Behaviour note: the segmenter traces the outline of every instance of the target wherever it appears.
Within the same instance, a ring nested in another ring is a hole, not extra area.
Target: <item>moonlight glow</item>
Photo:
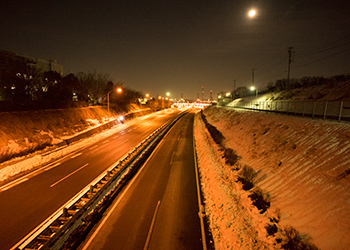
[[[256,16],[256,10],[255,9],[251,9],[248,13],[248,16],[251,17],[251,18]]]

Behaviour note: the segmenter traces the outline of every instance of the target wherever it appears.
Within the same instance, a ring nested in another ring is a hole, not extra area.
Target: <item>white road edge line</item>
[[[159,208],[160,204],[160,200],[159,200],[156,207],[152,220],[149,231],[147,237],[146,242],[143,249],[146,250],[148,249],[150,242],[153,231],[153,230],[155,223],[156,218]]]
[[[44,169],[44,171],[47,171],[52,169],[62,164],[59,162],[49,167]]]
[[[51,188],[58,184],[72,175],[84,168],[90,164],[88,163],[84,165],[78,169],[74,171],[68,175],[58,181],[51,185],[50,186]]]
[[[12,185],[5,185],[4,187],[0,188],[0,192],[5,191],[15,186],[28,180],[28,178],[22,178],[18,180],[19,181],[9,183]]]
[[[26,175],[15,180],[0,187],[0,192],[3,191],[7,190],[14,187],[15,186],[22,183],[39,174],[46,171],[58,166],[58,165],[62,164],[58,162],[56,163],[53,162],[53,163],[48,164],[47,166],[36,170]]]
[[[173,151],[171,159],[169,165],[170,163],[170,167],[172,165],[173,161],[176,151]]]
[[[81,152],[76,154],[70,157],[72,158],[72,159],[77,157],[83,154]]]
[[[104,141],[103,140],[102,144],[105,144],[109,142],[110,140],[109,139]]]

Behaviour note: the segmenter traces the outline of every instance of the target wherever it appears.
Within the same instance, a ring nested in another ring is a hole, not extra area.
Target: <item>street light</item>
[[[256,90],[255,91],[256,97],[257,99],[258,90],[255,86],[251,86],[250,89],[252,91]]]
[[[107,99],[108,113],[109,115],[109,94],[114,91],[116,91],[114,89],[110,91],[107,93]],[[121,93],[122,92],[122,88],[120,87],[119,86],[116,90],[117,93]]]

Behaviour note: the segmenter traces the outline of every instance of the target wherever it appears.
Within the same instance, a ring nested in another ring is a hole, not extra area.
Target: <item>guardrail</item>
[[[63,248],[68,249],[76,248],[79,245],[113,200],[125,185],[134,175],[139,168],[148,157],[170,128],[187,112],[183,112],[173,120],[163,125],[155,131],[133,149],[114,166],[109,169],[101,176],[78,194],[69,205],[56,212],[41,226],[30,235],[29,235],[14,249],[59,249]]]
[[[121,122],[119,118],[116,118],[106,123],[93,128],[74,136],[68,139],[64,139],[61,143],[58,144],[58,146],[65,146],[70,144],[81,139],[91,136],[104,130],[112,127],[117,124]],[[150,114],[152,109],[148,108],[146,109],[138,110],[122,114],[123,118],[127,120],[131,119],[138,115],[141,115]]]
[[[248,101],[236,101],[230,106],[225,106],[232,108],[240,108],[263,111],[281,113],[292,114],[290,115],[306,116],[314,118],[329,119],[341,121],[350,121],[350,101],[315,102],[305,101],[272,101],[268,102]]]

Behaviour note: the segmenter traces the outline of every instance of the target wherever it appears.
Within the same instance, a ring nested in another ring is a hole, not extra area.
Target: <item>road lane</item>
[[[193,113],[189,113],[179,120],[157,148],[151,157],[134,178],[112,205],[110,209],[90,236],[79,249],[188,249],[202,249],[200,225],[198,210],[193,147]]]
[[[24,177],[22,183],[5,190],[1,190],[0,195],[0,249],[9,249],[25,236],[38,225],[64,204],[77,193],[85,187],[98,176],[115,163],[141,141],[162,124],[178,114],[180,112],[163,112],[164,116],[156,115],[150,116],[146,119],[141,119],[141,122],[132,126],[132,130],[126,129],[94,144],[70,154],[48,166],[47,171],[40,171],[34,176]],[[62,181],[53,186],[51,186],[60,180]],[[65,176],[70,176],[63,180]],[[111,138],[119,135],[114,139]]]

